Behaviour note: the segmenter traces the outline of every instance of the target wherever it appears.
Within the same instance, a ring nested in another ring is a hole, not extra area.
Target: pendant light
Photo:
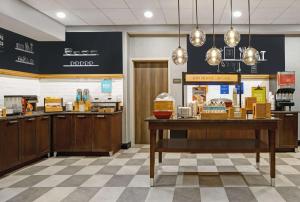
[[[213,0],[213,44],[212,48],[207,51],[206,56],[206,60],[208,64],[212,66],[216,66],[220,64],[222,59],[221,53],[220,49],[216,48],[215,45],[215,31],[214,24],[215,26],[214,21],[214,10],[215,0]]]
[[[233,13],[232,8],[232,0],[230,0],[231,20],[231,26],[229,30],[225,33],[224,38],[224,42],[228,45],[226,46],[233,47],[234,47],[238,45],[240,41],[240,33],[236,30],[233,28],[232,17]]]
[[[186,50],[183,48],[181,48],[181,44],[180,37],[181,37],[180,30],[180,4],[179,0],[178,1],[178,36],[179,44],[178,48],[174,50],[172,54],[172,58],[173,62],[177,65],[181,64],[185,64],[186,63],[188,59],[188,55]]]
[[[249,25],[249,41],[248,48],[243,51],[243,62],[247,65],[255,65],[257,62],[259,57],[259,53],[258,52],[255,48],[251,47],[251,29],[250,12],[250,0],[248,0],[248,9]]]
[[[202,46],[205,42],[206,40],[206,35],[204,31],[203,33],[203,31],[199,29],[198,18],[198,0],[194,0],[196,1],[196,27],[191,33],[189,38],[190,42],[193,46],[198,47]]]

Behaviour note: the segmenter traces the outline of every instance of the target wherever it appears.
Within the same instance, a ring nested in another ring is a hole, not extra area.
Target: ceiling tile
[[[71,11],[73,12],[87,23],[90,25],[112,25],[112,23],[100,10],[96,9],[75,9]]]
[[[26,3],[32,7],[37,9],[40,10],[54,10],[58,9],[56,10],[62,9],[62,6],[56,2],[52,0],[21,0]]]
[[[57,17],[56,18],[56,14],[57,10],[51,10],[43,11],[45,14],[60,22],[65,25],[87,25],[87,23],[86,23],[81,19],[77,16],[73,14],[72,13],[72,12],[65,9],[62,9],[63,12],[66,13],[66,18],[62,19],[61,19]]]
[[[127,4],[129,7],[130,8],[136,9],[137,8],[149,9],[152,8],[160,8],[160,5],[158,0],[124,0]]]
[[[252,13],[251,18],[252,22],[255,24],[264,24],[264,23],[268,24],[272,22],[274,20],[278,17],[284,12],[285,8],[258,8]],[[269,23],[265,23],[268,22],[270,22]]]
[[[123,0],[91,0],[97,7],[102,9],[103,8],[128,8],[128,6],[126,4]]]
[[[165,18],[161,9],[150,9],[153,13],[153,17],[151,18],[145,18],[144,15],[144,11],[146,10],[140,9],[131,9],[134,14],[139,20],[140,23],[143,24],[166,24]]]
[[[164,14],[166,18],[168,24],[177,24],[178,22],[178,18],[177,9],[173,9],[175,8],[171,9],[163,9]],[[181,23],[184,24],[191,24],[193,19],[192,18],[192,9],[181,9]]]
[[[291,5],[294,1],[295,0],[262,0],[259,5],[258,7],[261,8],[276,8],[280,7],[282,8],[286,8]]]
[[[159,2],[162,8],[165,9],[177,9],[178,2],[175,0],[159,0]],[[193,1],[195,0],[183,0],[181,1],[180,2],[180,7],[184,9],[188,8],[191,9],[193,4]]]
[[[88,0],[56,0],[57,2],[63,6],[68,9],[80,9],[91,8],[95,8],[95,5],[93,4]]]
[[[102,10],[106,16],[107,16],[112,20],[114,24],[127,25],[133,24],[137,24],[139,23],[135,16],[134,16],[130,10],[131,9],[102,9]]]

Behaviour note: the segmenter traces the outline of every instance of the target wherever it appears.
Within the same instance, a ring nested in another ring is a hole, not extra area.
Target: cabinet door
[[[82,115],[78,115],[74,116],[74,128],[75,142],[75,146],[74,150],[77,151],[92,151],[92,136],[93,122],[92,116]]]
[[[70,115],[57,115],[53,117],[53,148],[55,152],[61,152],[68,151],[72,151],[73,147],[74,137],[72,127],[71,128],[72,122],[72,116]]]
[[[2,128],[0,135],[0,152],[1,150],[0,157],[0,162],[1,166],[0,170],[5,170],[10,168],[20,163],[21,158],[20,157],[20,147],[19,120],[10,120],[8,121],[4,121],[0,124],[2,125],[1,130]]]
[[[36,140],[37,142],[36,131],[36,118],[27,118],[22,120],[21,129],[22,138],[21,141],[22,153],[21,151],[22,159],[23,161],[27,161],[33,159],[37,156],[37,145]]]
[[[50,117],[48,116],[41,116],[43,117],[39,117],[37,121],[37,145],[38,155],[43,155],[49,152],[50,152]]]
[[[111,133],[110,126],[111,120],[110,122],[111,116],[107,115],[98,115],[94,117],[94,123],[93,142],[93,151],[105,152],[109,152],[112,151],[111,144]]]
[[[279,147],[286,148],[293,148],[297,147],[298,131],[298,114],[296,113],[284,113],[286,114],[282,114],[282,128],[281,132],[282,132],[279,136]]]

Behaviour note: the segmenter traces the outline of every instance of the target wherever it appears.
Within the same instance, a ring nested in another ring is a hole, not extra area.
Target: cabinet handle
[[[27,121],[34,121],[36,119],[34,118],[31,118],[27,119]]]
[[[16,120],[12,121],[9,121],[8,124],[15,124],[19,122]]]
[[[285,116],[289,117],[294,116],[294,114],[285,114]]]
[[[60,118],[61,118],[65,119],[66,117],[67,116],[60,115],[55,117]]]
[[[77,118],[86,118],[86,116],[82,115],[77,115]]]
[[[95,117],[100,118],[105,118],[105,116],[103,115],[98,115]]]
[[[48,117],[42,117],[42,120],[46,120],[50,118]]]

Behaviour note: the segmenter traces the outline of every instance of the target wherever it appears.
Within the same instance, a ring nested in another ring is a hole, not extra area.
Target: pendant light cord
[[[179,46],[180,49],[181,45],[180,36],[181,35],[180,24],[180,4],[179,0],[178,1],[178,32]]]
[[[198,29],[199,26],[198,21],[198,0],[196,0],[196,28]]]
[[[249,20],[248,18],[249,22],[249,34],[248,32],[249,36],[249,48],[251,45],[251,27],[250,12],[250,0],[248,0],[248,16]]]
[[[214,12],[215,2],[215,0],[213,0],[213,47],[215,47],[215,23],[214,25],[215,21],[215,12],[214,14],[215,10]]]
[[[233,26],[232,27],[233,21],[232,17],[233,11],[232,0],[230,0],[230,4],[231,12],[231,30]]]

